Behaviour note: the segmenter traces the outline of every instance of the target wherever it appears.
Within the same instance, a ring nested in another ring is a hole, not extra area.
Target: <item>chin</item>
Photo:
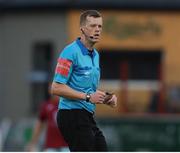
[[[96,40],[92,40],[92,42],[97,43],[101,40],[98,39],[94,39]]]

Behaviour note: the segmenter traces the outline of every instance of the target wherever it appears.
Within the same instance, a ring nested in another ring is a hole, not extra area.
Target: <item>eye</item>
[[[99,28],[102,28],[102,25],[98,25]]]

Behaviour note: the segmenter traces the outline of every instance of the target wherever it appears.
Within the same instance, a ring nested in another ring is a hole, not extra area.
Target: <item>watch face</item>
[[[86,101],[88,102],[90,99],[90,95],[88,93],[86,96]]]

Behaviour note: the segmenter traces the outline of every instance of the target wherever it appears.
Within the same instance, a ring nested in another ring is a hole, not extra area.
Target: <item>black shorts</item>
[[[85,110],[81,109],[64,110],[60,109],[62,110],[59,110],[57,116],[57,120],[58,126],[65,140],[68,144],[70,149],[70,151],[97,151],[107,151],[107,145],[105,139],[105,138],[102,133],[97,126],[92,113],[89,112]]]

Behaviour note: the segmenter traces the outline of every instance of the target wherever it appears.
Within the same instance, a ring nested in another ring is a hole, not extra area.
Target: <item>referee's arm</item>
[[[54,82],[53,81],[51,88],[51,93],[54,95],[61,96],[59,97],[64,97],[69,99],[78,100],[85,100],[86,98],[86,93],[83,93],[75,90],[71,88],[65,84]]]
[[[86,100],[86,97],[87,93],[80,92],[75,90],[71,88],[65,84],[54,82],[52,84],[51,90],[51,94],[56,95],[62,97],[64,97],[68,99],[77,100]],[[97,90],[95,93],[91,94],[91,98],[90,99],[91,103],[99,104],[103,104],[104,99],[105,97],[105,93],[101,91]]]

